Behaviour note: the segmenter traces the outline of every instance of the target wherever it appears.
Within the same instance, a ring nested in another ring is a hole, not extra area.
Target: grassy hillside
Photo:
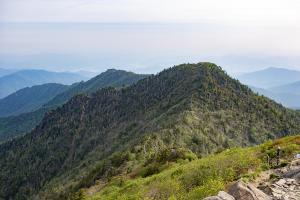
[[[278,146],[282,149],[281,159],[283,165],[289,159],[293,158],[294,155],[300,151],[300,136],[295,136],[267,142],[261,145],[249,148],[235,148],[223,151],[223,152],[200,159],[189,160],[189,157],[179,158],[170,162],[166,162],[160,163],[161,171],[148,176],[144,177],[144,171],[149,169],[145,166],[135,169],[128,173],[113,177],[109,182],[105,183],[98,180],[95,185],[87,189],[83,189],[72,195],[72,198],[98,200],[124,200],[128,199],[132,200],[136,199],[179,200],[200,200],[208,196],[215,195],[221,190],[224,190],[229,183],[240,178],[247,180],[255,178],[261,171],[271,168],[266,162],[266,156],[269,155],[275,167],[275,153]],[[133,162],[128,160],[127,163]]]
[[[255,94],[247,87],[232,79],[219,67],[210,63],[182,64],[166,70],[157,75],[151,76],[123,89],[106,88],[99,91],[90,96],[80,95],[73,98],[67,103],[58,109],[47,114],[37,128],[30,133],[16,140],[0,145],[0,196],[4,198],[27,199],[35,196],[39,199],[64,199],[71,193],[83,187],[92,186],[97,179],[108,180],[115,176],[132,170],[140,165],[149,167],[141,175],[146,177],[161,170],[161,165],[156,163],[172,160],[172,156],[185,158],[187,155],[192,160],[195,156],[200,157],[232,147],[257,144],[267,140],[293,134],[300,133],[300,116],[297,112],[287,109],[268,99]],[[131,165],[122,165],[133,158]]]
[[[50,84],[36,85],[38,86],[28,87],[24,88],[0,100],[0,117],[5,117],[13,115],[15,116],[20,114],[34,111],[40,108],[41,107],[50,100],[57,95],[67,90],[68,86],[60,84],[52,83],[48,83]]]

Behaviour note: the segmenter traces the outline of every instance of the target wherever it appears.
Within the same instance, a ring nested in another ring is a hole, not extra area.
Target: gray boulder
[[[296,169],[291,170],[283,174],[283,177],[286,178],[290,178],[300,181],[300,168],[296,168]]]
[[[223,191],[220,191],[218,194],[218,196],[213,196],[205,198],[204,200],[235,200],[235,198],[227,193]]]
[[[202,200],[222,200],[220,197],[216,196],[210,196],[212,197],[207,197],[204,199]]]
[[[247,184],[241,181],[238,181],[230,187],[228,193],[233,196],[236,200],[271,200],[271,198],[263,192],[250,184]]]
[[[223,200],[235,200],[235,198],[229,194],[223,191],[221,191],[218,193],[218,197],[219,197]]]

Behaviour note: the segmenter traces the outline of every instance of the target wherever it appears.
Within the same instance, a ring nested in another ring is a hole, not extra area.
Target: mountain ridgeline
[[[74,96],[78,94],[90,94],[100,89],[100,88],[109,87],[109,86],[119,88],[126,86],[128,86],[148,76],[149,75],[137,74],[121,70],[111,69],[110,69],[103,73],[102,73],[95,77],[85,82],[81,82],[73,85],[71,88],[64,92],[58,95],[47,103],[46,102],[45,107],[50,106],[62,105],[62,104],[66,102]]]
[[[53,72],[42,70],[22,70],[7,75],[5,76],[0,77],[0,99],[5,97],[15,92],[20,89],[27,87],[30,87],[35,85],[39,85],[47,83],[53,83],[68,84],[66,85],[72,84],[79,81],[85,80],[88,78],[75,73],[65,72]]]
[[[300,108],[300,71],[286,69],[280,68],[268,68],[263,70],[249,73],[238,76],[238,79],[243,83],[247,85],[260,94],[272,99],[281,104],[289,108],[295,109]]]
[[[262,70],[248,73],[240,75],[238,78],[241,82],[250,86],[252,86],[260,88],[269,88],[276,87],[293,83],[299,81],[300,81],[300,72],[295,70],[291,70],[282,68],[276,68],[273,67]]]
[[[7,199],[61,199],[68,198],[69,194],[83,187],[88,187],[98,179],[106,180],[115,175],[129,171],[135,166],[131,163],[142,165],[150,165],[157,156],[166,149],[184,149],[200,156],[235,146],[244,146],[261,143],[266,140],[299,133],[300,129],[300,116],[298,112],[287,109],[273,101],[253,93],[250,89],[231,78],[219,67],[210,63],[199,63],[179,65],[143,79],[126,88],[116,89],[112,87],[104,88],[90,95],[79,95],[74,97],[64,105],[46,114],[41,123],[31,132],[24,136],[0,145],[0,197]],[[129,157],[134,157],[130,164],[125,164]]]
[[[22,89],[1,100],[0,101],[0,119],[0,141],[6,140],[27,132],[33,129],[41,120],[45,112],[52,110],[68,101],[74,96],[80,94],[90,94],[104,87],[112,86],[118,88],[128,86],[148,76],[148,75],[137,74],[121,70],[110,69],[91,79],[85,82],[76,83],[70,86],[66,86],[57,84],[46,84],[29,88]],[[16,114],[21,114],[17,116],[11,116]]]

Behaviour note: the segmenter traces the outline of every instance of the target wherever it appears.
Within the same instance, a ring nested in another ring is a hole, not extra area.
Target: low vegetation
[[[79,194],[82,196],[78,199],[105,200],[131,200],[136,199],[179,200],[200,200],[205,197],[217,194],[218,191],[225,189],[227,185],[236,180],[242,178],[247,181],[256,177],[262,171],[274,167],[276,158],[277,147],[281,146],[281,162],[283,163],[293,157],[296,153],[300,151],[300,136],[293,136],[273,141],[269,141],[261,145],[248,148],[237,148],[229,149],[217,154],[208,156],[204,158],[191,160],[187,159],[180,159],[168,163],[164,170],[155,174],[145,177],[141,173],[132,179],[132,172],[124,175],[120,175],[115,177],[104,186],[98,181],[99,192],[94,190],[97,186],[87,189],[80,190]],[[273,164],[268,165],[265,158],[268,154]]]

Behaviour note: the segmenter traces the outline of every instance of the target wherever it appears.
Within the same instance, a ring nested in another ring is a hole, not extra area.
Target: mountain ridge
[[[67,103],[46,115],[40,124],[30,133],[18,139],[0,145],[0,164],[1,170],[0,185],[7,182],[16,187],[10,189],[4,187],[0,188],[0,196],[5,198],[16,197],[23,200],[37,194],[38,199],[50,195],[54,198],[61,199],[73,188],[79,188],[85,185],[82,181],[94,182],[95,178],[108,177],[107,171],[113,174],[121,173],[117,170],[124,161],[106,160],[112,156],[118,154],[122,155],[127,151],[141,159],[154,156],[159,152],[167,148],[185,148],[199,155],[205,155],[226,148],[234,146],[245,146],[259,143],[266,140],[296,133],[300,131],[300,115],[266,98],[256,95],[246,86],[231,78],[219,67],[210,63],[198,63],[196,64],[183,64],[165,70],[156,75],[150,76],[122,89],[106,88],[100,90],[90,96],[82,95],[75,96]],[[102,170],[92,171],[98,162],[104,162]],[[54,190],[58,193],[56,197],[53,193]],[[21,172],[26,170],[26,176]],[[22,183],[16,182],[22,178]]]
[[[18,70],[12,69],[10,69],[0,68],[0,77],[7,75],[8,75],[17,71]]]
[[[148,76],[149,75],[137,74],[130,72],[125,71],[123,70],[109,69],[104,72],[96,76],[85,82],[82,82],[78,83],[65,92],[62,93],[58,95],[54,98],[45,104],[46,108],[48,106],[54,106],[58,104],[59,105],[65,102],[75,95],[77,94],[84,93],[90,94],[90,93],[94,92],[99,89],[99,85],[101,85],[101,88],[104,87],[110,86],[115,87],[120,87],[133,84],[135,82]]]
[[[260,88],[264,88],[264,89],[292,83],[298,81],[300,81],[300,71],[283,68],[270,67],[262,70],[246,73],[239,76],[238,77],[238,78],[241,82],[250,86],[252,86]]]
[[[296,81],[296,82],[291,83],[275,87],[270,88],[268,89],[274,92],[281,93],[289,93],[296,94],[300,95],[300,81]]]

